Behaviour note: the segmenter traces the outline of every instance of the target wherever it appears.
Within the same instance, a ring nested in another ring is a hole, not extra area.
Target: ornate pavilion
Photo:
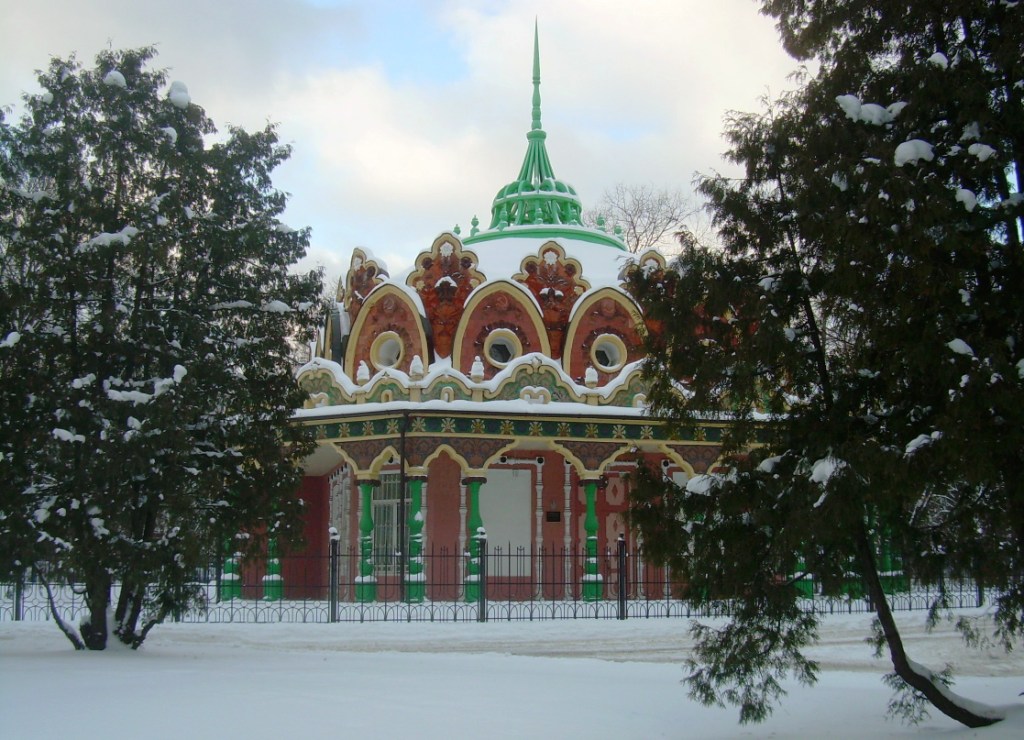
[[[533,70],[532,123],[519,176],[496,192],[486,230],[475,219],[467,237],[457,229],[439,235],[404,274],[391,276],[385,264],[365,249],[356,249],[312,361],[301,368],[297,380],[310,396],[299,423],[315,426],[320,445],[306,463],[301,497],[306,501],[311,554],[325,554],[328,527],[342,547],[356,553],[350,572],[340,574],[349,599],[371,602],[396,587],[405,601],[475,598],[484,536],[491,552],[508,553],[507,566],[491,567],[488,583],[504,583],[511,597],[600,599],[608,597],[596,554],[631,536],[622,518],[627,505],[627,477],[639,454],[679,482],[707,471],[719,455],[720,426],[710,422],[690,439],[668,438],[659,423],[645,415],[645,389],[641,378],[643,315],[623,283],[628,269],[642,269],[655,275],[665,270],[665,259],[655,251],[634,258],[616,233],[582,225],[582,204],[574,188],[554,175],[541,122],[540,65],[535,32]],[[456,568],[445,574],[430,572],[441,563],[425,553],[455,553]],[[544,554],[578,552],[583,557],[552,566]]]

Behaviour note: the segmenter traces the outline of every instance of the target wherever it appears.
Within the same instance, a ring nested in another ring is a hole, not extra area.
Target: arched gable
[[[651,465],[660,458],[660,464],[665,471],[678,470],[686,474],[687,478],[693,478],[697,473],[692,462],[685,457],[680,450],[674,449],[671,446],[662,444],[657,446],[660,454],[654,453],[646,455],[646,462]]]
[[[629,363],[643,358],[643,341],[641,333],[642,318],[639,308],[627,295],[614,288],[606,287],[594,291],[582,297],[574,312],[567,332],[563,364],[566,373],[578,382],[583,382],[588,368],[592,367],[597,371],[598,385],[604,385],[619,374],[623,367]]]
[[[310,408],[320,405],[335,405],[347,402],[349,398],[343,387],[336,380],[333,373],[325,368],[314,368],[301,373],[298,378],[298,385],[311,396],[305,404],[305,408]]]
[[[642,365],[635,364],[626,372],[621,372],[614,381],[617,387],[608,390],[608,396],[601,401],[602,405],[620,406],[637,408],[646,405],[649,385],[643,376]]]
[[[556,368],[543,364],[525,362],[513,367],[508,376],[501,379],[497,387],[487,396],[487,400],[515,400],[545,397],[545,403],[550,401],[569,403],[583,401],[574,389],[564,378]]]
[[[334,441],[327,444],[352,471],[358,480],[362,481],[375,480],[379,478],[383,467],[389,464],[398,457],[397,447],[389,441],[381,440],[373,440],[355,444],[351,442],[341,443]]]
[[[368,467],[368,472],[373,479],[379,479],[382,473],[384,467],[394,464],[394,461],[398,459],[399,455],[397,448],[390,444],[381,450]]]
[[[372,292],[364,302],[351,332],[345,357],[345,372],[355,379],[360,362],[365,362],[372,373],[390,367],[408,373],[412,358],[418,355],[426,366],[428,362],[428,345],[422,317],[410,296],[399,287],[389,284],[384,284]]]
[[[591,443],[597,450],[582,450],[583,445],[571,443],[561,440],[551,442],[550,448],[562,455],[565,460],[574,470],[581,480],[593,480],[603,475],[608,467],[617,463],[620,458],[626,459],[633,454],[633,445],[619,442],[613,442]]]
[[[437,238],[430,249],[419,254],[414,267],[407,280],[407,284],[419,294],[431,327],[435,350],[438,357],[451,357],[454,338],[464,310],[465,301],[472,291],[485,280],[485,276],[477,270],[478,258],[474,253],[464,249],[461,243],[453,234],[445,233]]]
[[[421,396],[422,400],[465,401],[472,400],[472,392],[461,377],[450,375],[443,375],[434,379],[426,388],[422,389]]]
[[[476,357],[481,356],[485,378],[491,378],[515,357],[535,352],[550,356],[550,347],[542,318],[536,304],[525,294],[521,286],[506,280],[498,280],[487,284],[472,294],[467,302],[455,336],[452,361],[454,368],[469,376]],[[502,361],[503,356],[494,343],[499,343],[511,352],[509,360]]]
[[[430,453],[426,456],[421,464],[422,468],[427,469],[436,460],[443,455],[447,455],[459,466],[461,474],[465,475],[469,469],[469,464],[465,457],[451,445],[445,443],[439,445]]]
[[[629,264],[623,271],[621,276],[622,280],[620,286],[626,291],[631,293],[629,282],[631,275],[636,271],[641,271],[646,279],[656,284],[664,296],[671,298],[675,293],[678,275],[674,270],[668,269],[665,257],[656,250],[648,250],[635,261]],[[660,336],[664,328],[662,322],[649,316],[645,315],[644,320],[647,332],[655,336]]]

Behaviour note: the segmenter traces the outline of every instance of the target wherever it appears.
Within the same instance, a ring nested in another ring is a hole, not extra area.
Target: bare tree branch
[[[595,210],[584,214],[584,223],[593,227],[598,225],[598,218],[602,218],[608,229],[618,226],[622,231],[622,237],[631,253],[640,253],[653,248],[657,248],[669,253],[678,252],[677,234],[684,233],[692,234],[701,231],[690,223],[695,221],[703,209],[679,190],[656,189],[650,185],[631,185],[620,184],[605,192],[600,203]]]

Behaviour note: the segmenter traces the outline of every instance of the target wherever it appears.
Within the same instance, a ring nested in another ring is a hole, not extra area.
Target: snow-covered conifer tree
[[[288,421],[303,399],[291,372],[289,338],[308,335],[316,320],[320,274],[289,274],[288,267],[305,254],[309,231],[288,229],[280,220],[287,197],[272,187],[271,172],[289,155],[271,126],[253,133],[234,128],[221,136],[183,85],[150,68],[152,48],[99,53],[94,68],[84,68],[74,59],[54,59],[39,76],[42,93],[25,96],[25,114],[16,124],[0,120],[0,531],[0,551],[7,569],[29,569],[45,583],[84,583],[89,616],[78,628],[57,620],[75,646],[102,650],[110,629],[125,643],[137,648],[151,627],[195,597],[195,573],[218,558],[227,542],[233,550],[246,550],[268,533],[286,540],[297,526],[297,461],[310,450],[309,435]]]
[[[896,569],[912,582],[942,586],[948,578],[967,577],[1000,593],[994,605],[995,638],[1009,648],[1024,630],[1024,385],[1024,196],[1024,13],[1017,2],[977,1],[886,3],[859,0],[765,0],[762,11],[776,19],[787,51],[811,65],[796,91],[769,102],[761,114],[733,114],[726,127],[730,159],[743,168],[743,177],[709,176],[702,183],[726,249],[722,252],[689,250],[667,286],[635,275],[633,288],[663,333],[650,337],[654,411],[683,425],[708,412],[729,414],[728,462],[723,474],[681,490],[642,473],[632,511],[650,552],[686,572],[696,598],[736,598],[734,619],[725,630],[698,629],[699,647],[691,667],[690,690],[703,701],[737,703],[743,720],[761,720],[781,691],[776,679],[789,672],[812,682],[816,668],[800,650],[814,638],[815,617],[798,609],[798,581],[809,576],[826,594],[865,593],[878,617],[877,643],[892,659],[896,709],[915,714],[927,703],[968,726],[991,724],[1001,715],[950,693],[944,674],[914,663],[903,644],[885,593]],[[962,621],[967,637],[979,637],[969,620]]]

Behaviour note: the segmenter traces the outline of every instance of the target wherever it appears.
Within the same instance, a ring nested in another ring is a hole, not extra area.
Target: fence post
[[[14,600],[12,612],[13,621],[21,621],[23,617],[24,583],[24,573],[22,570],[17,576],[14,585]]]
[[[479,561],[479,593],[477,622],[486,622],[488,606],[487,601],[488,550],[488,546],[486,532],[481,527],[477,539],[478,545]]]
[[[623,620],[627,619],[627,593],[628,585],[626,541],[623,533],[620,533],[617,541],[618,549],[618,619]]]
[[[329,584],[330,622],[334,623],[338,621],[339,577],[340,541],[340,534],[336,528],[332,526],[328,528],[329,534]]]

